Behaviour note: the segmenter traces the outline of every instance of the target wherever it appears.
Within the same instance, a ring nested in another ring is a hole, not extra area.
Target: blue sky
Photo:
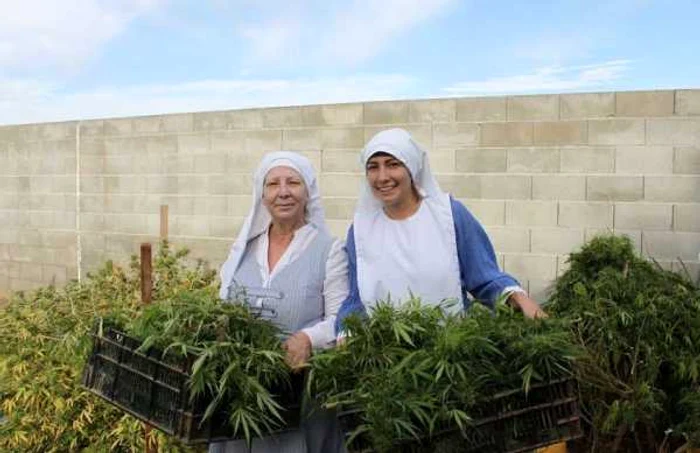
[[[0,124],[271,106],[394,99],[700,87],[700,3],[696,1],[610,0],[606,1],[354,0],[4,0],[0,20]]]

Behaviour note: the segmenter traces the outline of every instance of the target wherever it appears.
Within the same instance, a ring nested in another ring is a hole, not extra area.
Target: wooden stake
[[[152,300],[152,249],[150,243],[143,243],[140,247],[141,269],[141,298],[143,304],[150,304]],[[158,453],[158,447],[157,440],[154,436],[152,440],[151,435],[152,427],[144,422],[145,446],[145,453]]]
[[[150,243],[143,243],[140,248],[141,256],[141,299],[144,304],[150,304],[152,296],[152,252]]]
[[[160,239],[167,239],[168,235],[168,205],[160,205]]]

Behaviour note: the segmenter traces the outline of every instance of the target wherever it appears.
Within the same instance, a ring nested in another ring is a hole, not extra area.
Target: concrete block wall
[[[76,277],[79,268],[82,275],[108,258],[125,261],[143,241],[157,241],[160,223],[159,206],[169,205],[169,238],[217,266],[223,261],[249,207],[253,171],[264,152],[281,149],[298,150],[310,158],[318,173],[328,222],[336,235],[345,236],[363,174],[357,157],[365,142],[377,131],[396,126],[407,128],[429,151],[432,167],[442,187],[464,202],[481,221],[493,240],[501,265],[541,300],[549,283],[566,268],[566,255],[599,232],[612,231],[629,234],[639,251],[671,268],[680,269],[679,257],[695,278],[700,270],[700,90],[569,94],[379,102],[210,112],[0,127],[0,291],[23,289]]]

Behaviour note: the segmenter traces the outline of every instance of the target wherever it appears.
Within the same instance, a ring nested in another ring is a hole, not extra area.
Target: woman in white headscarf
[[[336,323],[339,333],[342,329],[342,320],[351,313],[364,311],[380,300],[400,304],[412,295],[419,296],[423,303],[436,304],[446,300],[457,300],[468,306],[470,295],[486,305],[492,305],[502,295],[529,317],[545,316],[536,302],[530,299],[514,278],[499,269],[493,247],[483,228],[462,203],[441,191],[431,172],[426,153],[405,130],[396,128],[379,132],[368,142],[361,155],[361,161],[366,173],[353,222],[348,233],[346,244],[349,263],[350,295],[341,308]]]
[[[310,357],[313,348],[328,348],[335,339],[335,317],[339,307],[348,294],[347,259],[342,243],[331,236],[325,223],[315,173],[309,160],[297,153],[281,151],[266,154],[254,176],[253,206],[220,272],[221,280],[220,297],[225,300],[242,294],[265,291],[283,296],[256,299],[250,302],[274,313],[274,321],[284,330],[292,333],[285,343],[288,363],[294,368],[302,364]],[[300,429],[252,441],[252,451],[256,453],[267,452],[332,453],[345,450],[336,417],[331,412],[315,409],[309,418],[304,420]],[[209,452],[249,452],[243,441],[211,444]]]

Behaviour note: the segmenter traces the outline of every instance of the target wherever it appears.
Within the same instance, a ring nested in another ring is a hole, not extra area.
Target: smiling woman
[[[346,247],[349,259],[350,295],[343,305],[338,316],[337,327],[341,330],[343,319],[350,313],[372,307],[379,301],[389,301],[396,306],[417,295],[425,304],[437,304],[445,300],[452,300],[468,306],[471,296],[491,307],[499,297],[505,298],[529,317],[546,316],[537,303],[530,299],[514,278],[499,269],[493,247],[485,231],[464,205],[442,192],[432,174],[426,153],[404,129],[389,129],[376,134],[363,149],[361,159],[366,171],[366,179],[347,239]]]
[[[259,166],[254,179],[253,206],[233,246],[229,257],[222,267],[220,297],[227,300],[240,294],[270,291],[284,296],[280,299],[252,298],[249,302],[273,314],[273,321],[290,334],[285,343],[287,364],[294,369],[302,365],[309,359],[313,349],[330,347],[335,337],[334,328],[335,316],[341,303],[347,295],[347,259],[341,242],[330,236],[324,218],[315,173],[309,160],[297,153],[281,151],[267,154]],[[271,452],[280,453],[331,453],[343,450],[343,443],[334,413],[309,405],[310,412],[298,430],[292,430],[275,436],[253,440],[251,451],[257,453]],[[216,453],[249,452],[244,442],[235,442],[211,444],[210,452]]]

